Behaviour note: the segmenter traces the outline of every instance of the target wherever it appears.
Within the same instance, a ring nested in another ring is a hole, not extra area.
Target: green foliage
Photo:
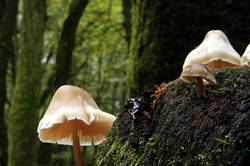
[[[105,111],[113,113],[117,112],[124,103],[126,92],[126,82],[127,50],[126,42],[124,36],[124,30],[122,25],[123,19],[121,11],[121,1],[108,1],[104,2],[100,0],[96,0],[90,2],[84,15],[82,20],[81,20],[77,35],[77,42],[75,52],[74,51],[73,74],[72,83],[84,88],[92,94],[101,108]]]

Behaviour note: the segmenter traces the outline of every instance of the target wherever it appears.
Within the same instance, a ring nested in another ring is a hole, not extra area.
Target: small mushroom
[[[241,65],[244,66],[250,67],[250,44],[249,44],[246,49],[243,55],[242,56],[241,61]]]
[[[225,34],[222,31],[218,30],[212,30],[208,32],[207,33],[202,43],[196,48],[189,53],[185,60],[183,67],[189,66],[195,64],[202,64],[206,65],[209,69],[220,68],[229,68],[237,66],[240,66],[241,62],[241,58],[239,54],[233,48]]]
[[[74,156],[77,164],[77,166],[81,166],[85,164],[81,158],[80,145],[87,146],[92,144],[97,145],[103,141],[110,130],[115,119],[115,116],[105,112],[101,111],[91,96],[85,91],[77,87],[69,85],[64,85],[59,88],[55,93],[43,117],[39,123],[37,131],[39,135],[39,139],[43,142],[52,143],[56,143],[66,145],[73,145]]]
[[[197,86],[198,90],[197,93],[198,97],[202,97],[205,96],[205,91],[203,79],[204,81],[205,79],[208,84],[216,84],[216,80],[210,73],[208,69],[205,65],[201,64],[195,64],[193,65],[184,67],[182,72],[180,78],[185,81],[188,82],[192,82],[190,81],[196,80],[197,82]]]

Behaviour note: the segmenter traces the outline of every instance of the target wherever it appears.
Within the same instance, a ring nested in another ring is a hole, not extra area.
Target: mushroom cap
[[[242,56],[241,63],[242,66],[246,66],[250,67],[250,44],[249,44],[246,49]]]
[[[195,80],[196,77],[201,77],[206,84],[215,84],[217,83],[215,78],[210,73],[208,69],[205,65],[201,64],[193,64],[195,65],[187,66],[185,67],[182,72],[180,78],[185,81],[187,82],[191,82],[191,81]]]
[[[240,66],[241,61],[241,57],[240,56],[234,49],[226,36],[222,31],[218,30],[212,30],[208,32],[207,33],[202,43],[196,48],[189,53],[185,60],[183,67],[184,68],[191,65],[196,64],[205,64],[210,68],[222,68],[236,66]],[[213,64],[211,66],[211,63],[215,63]]]
[[[76,128],[79,138],[80,145],[89,145],[93,144],[97,145],[103,141],[110,130],[115,119],[115,116],[105,112],[101,111],[91,96],[84,90],[74,86],[68,85],[64,85],[59,88],[55,93],[42,119],[40,120],[37,131],[42,142],[55,143],[67,145],[73,145],[72,136],[72,127],[76,126]]]

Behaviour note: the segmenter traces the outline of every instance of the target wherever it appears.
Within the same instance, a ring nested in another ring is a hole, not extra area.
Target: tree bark
[[[129,83],[129,87],[131,95],[138,93],[143,89],[151,87],[164,81],[168,81],[178,77],[181,71],[184,60],[187,54],[201,42],[207,31],[214,29],[221,29],[226,33],[234,46],[240,53],[244,50],[249,42],[249,27],[250,17],[247,17],[250,13],[249,9],[250,5],[247,1],[231,1],[223,2],[204,0],[206,1],[176,0],[178,1],[162,0],[134,0],[132,6],[132,25],[132,34],[130,52]]]
[[[132,4],[132,0],[122,0],[123,11],[122,9],[122,11],[124,18],[123,24],[126,34],[125,38],[128,44],[128,46],[130,45],[131,37],[131,14]]]
[[[8,165],[10,166],[27,165],[32,166],[36,165],[37,149],[37,133],[36,131],[38,119],[38,111],[40,88],[41,61],[43,44],[43,34],[45,26],[46,14],[46,6],[44,0],[23,0],[23,27],[21,47],[21,52],[17,59],[17,72],[16,85],[14,91],[13,97],[12,104],[9,116],[8,141],[9,141],[8,146],[9,144],[8,150],[9,154],[8,159]]]
[[[4,166],[7,165],[7,131],[5,121],[5,114],[4,110],[6,99],[6,75],[8,63],[8,60],[11,55],[14,54],[13,47],[13,41],[12,39],[15,34],[16,26],[16,20],[17,12],[18,0],[8,0],[9,1],[6,1],[4,7],[3,5],[3,1],[0,1],[0,54],[0,155],[0,165]]]
[[[2,19],[4,8],[5,0],[0,0],[0,19],[1,21]],[[0,22],[0,28],[2,24],[0,20]]]

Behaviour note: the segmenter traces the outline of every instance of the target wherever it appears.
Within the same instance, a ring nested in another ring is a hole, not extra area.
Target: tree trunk
[[[17,59],[17,72],[16,85],[14,91],[11,109],[10,111],[9,118],[8,139],[9,143],[8,151],[9,149],[8,164],[10,166],[28,165],[31,166],[36,165],[37,149],[37,131],[36,133],[38,118],[38,111],[40,88],[41,61],[43,44],[43,34],[45,26],[46,14],[46,6],[44,0],[24,0],[23,5],[23,27],[21,47],[21,53]]]
[[[0,16],[1,14],[0,21],[0,155],[0,165],[4,166],[7,165],[7,131],[5,121],[5,114],[4,110],[6,99],[6,75],[8,63],[8,58],[13,54],[13,43],[12,39],[15,34],[16,26],[16,20],[17,12],[18,0],[9,0],[5,2],[4,9],[3,6],[2,1],[0,1],[0,9],[1,11]]]
[[[133,15],[132,22],[132,34],[130,52],[129,83],[130,91],[132,95],[137,93],[143,89],[160,83],[166,80],[168,81],[178,77],[181,71],[183,62],[187,54],[201,42],[207,31],[214,29],[220,29],[224,31],[238,51],[242,52],[249,42],[249,27],[250,17],[248,17],[250,13],[249,9],[250,5],[247,1],[232,1],[222,2],[205,0],[203,1],[179,0],[172,1],[168,0],[134,0],[132,6],[132,11]]]
[[[122,4],[123,8],[122,12],[124,17],[123,25],[126,33],[126,36],[125,37],[129,47],[131,39],[131,14],[132,4],[132,0],[122,0]]]
[[[50,78],[48,84],[48,86],[44,91],[41,97],[40,104],[40,106],[44,104],[49,95],[53,93],[60,86],[68,83],[71,75],[71,68],[72,56],[73,50],[75,46],[75,36],[80,19],[89,1],[90,0],[73,0],[71,4],[70,5],[69,14],[64,22],[63,26],[63,30],[61,34],[60,40],[58,42],[58,47],[56,55],[56,67],[55,72]],[[51,156],[51,152],[52,146],[49,144],[39,144],[39,160],[38,158],[39,165],[46,165],[50,162]]]
[[[4,6],[5,0],[0,0],[0,19],[1,21],[2,19],[2,18],[4,10]],[[0,22],[0,28],[2,24],[0,20]]]

